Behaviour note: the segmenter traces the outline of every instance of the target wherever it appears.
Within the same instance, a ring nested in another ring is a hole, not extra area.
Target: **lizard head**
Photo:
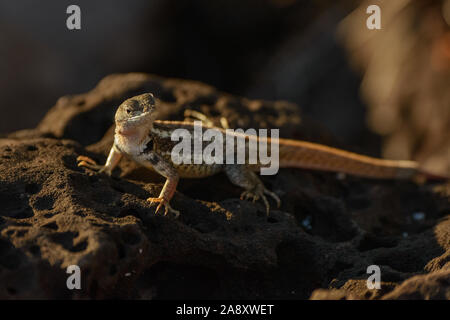
[[[119,107],[116,112],[115,116],[115,120],[117,124],[127,125],[144,124],[144,122],[152,122],[155,114],[155,108],[156,102],[153,94],[149,93],[145,93],[128,99],[123,102]]]

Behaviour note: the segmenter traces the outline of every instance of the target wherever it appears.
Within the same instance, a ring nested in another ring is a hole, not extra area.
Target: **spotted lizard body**
[[[255,172],[264,166],[260,163],[250,163],[247,151],[244,164],[204,163],[176,164],[171,155],[172,151],[177,142],[172,140],[172,134],[177,129],[184,129],[190,132],[194,132],[194,123],[186,121],[165,121],[155,120],[156,108],[156,101],[151,93],[147,93],[125,100],[119,107],[115,115],[116,124],[114,142],[106,162],[103,166],[96,164],[94,160],[84,156],[78,157],[78,165],[103,172],[110,175],[121,159],[122,155],[126,154],[138,163],[161,174],[166,180],[159,197],[146,199],[152,203],[159,203],[156,209],[157,213],[161,207],[165,207],[165,214],[170,211],[178,216],[179,212],[170,206],[170,201],[175,193],[179,178],[197,178],[206,177],[224,171],[232,183],[244,189],[241,198],[256,200],[260,199],[264,202],[268,215],[270,207],[266,195],[274,199],[279,207],[280,203],[279,197],[265,187]],[[248,152],[250,142],[253,138],[257,142],[262,139],[269,145],[277,142],[279,150],[279,167],[289,167],[339,172],[363,177],[381,179],[411,179],[418,176],[433,177],[419,169],[418,163],[413,161],[389,160],[374,158],[314,143],[288,139],[276,139],[264,138],[245,134],[245,148]],[[213,127],[206,125],[202,130],[213,129],[225,139],[231,135],[236,138],[240,133],[231,133],[223,128]],[[203,151],[208,142],[203,141],[199,152]],[[235,145],[234,152],[238,149]]]

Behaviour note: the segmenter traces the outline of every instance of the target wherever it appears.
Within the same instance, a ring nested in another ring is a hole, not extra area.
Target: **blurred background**
[[[365,153],[396,159],[417,159],[433,171],[450,172],[450,0],[372,0],[368,1],[298,0],[197,0],[187,1],[165,0],[97,1],[21,1],[0,1],[0,133],[34,127],[60,96],[85,92],[93,88],[101,78],[111,73],[142,72],[202,81],[230,93],[251,98],[290,101],[298,104],[304,114],[323,124],[343,143]],[[66,28],[66,9],[71,3],[81,7],[81,31],[71,31]],[[377,4],[381,9],[381,30],[367,30],[367,6]]]

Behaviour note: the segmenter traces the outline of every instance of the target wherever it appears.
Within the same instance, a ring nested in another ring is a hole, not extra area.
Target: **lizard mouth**
[[[149,114],[151,113],[148,111],[146,112],[142,112],[139,114],[129,118],[124,121],[133,122],[139,121],[144,118]]]

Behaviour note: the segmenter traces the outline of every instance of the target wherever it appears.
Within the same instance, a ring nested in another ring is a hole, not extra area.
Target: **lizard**
[[[174,130],[182,128],[192,132],[194,128],[193,123],[188,121],[170,121],[156,120],[157,101],[152,93],[145,93],[128,99],[121,103],[115,114],[115,127],[114,142],[104,165],[99,165],[92,159],[86,156],[79,156],[77,160],[79,166],[102,172],[110,176],[122,157],[126,155],[144,167],[151,169],[166,178],[164,185],[158,197],[151,197],[147,199],[151,205],[158,204],[155,214],[164,206],[164,215],[171,211],[177,218],[180,213],[171,207],[170,202],[175,192],[180,178],[198,178],[210,176],[224,171],[232,183],[244,189],[241,195],[241,199],[257,201],[261,199],[266,207],[266,213],[269,214],[270,206],[266,196],[271,197],[276,203],[279,208],[281,204],[280,198],[273,192],[267,189],[255,172],[262,164],[248,164],[248,157],[245,164],[192,164],[175,164],[171,158],[171,151],[175,144],[171,137]],[[247,136],[246,139],[266,139],[268,143],[278,143],[279,149],[279,166],[326,171],[339,172],[368,178],[383,179],[412,179],[416,177],[437,178],[449,179],[430,174],[420,169],[417,162],[406,160],[392,160],[376,158],[306,141],[279,138],[274,141],[267,137]],[[231,134],[222,128],[208,126],[224,135]],[[248,140],[244,146],[248,149]]]

